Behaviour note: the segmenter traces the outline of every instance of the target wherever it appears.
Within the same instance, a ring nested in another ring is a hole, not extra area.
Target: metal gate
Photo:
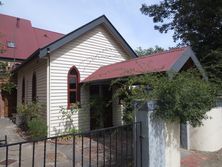
[[[17,143],[7,143],[0,146],[0,165],[5,165],[6,167],[10,165],[22,167],[37,166],[37,167],[41,166],[74,166],[90,167],[109,166],[121,167],[128,166],[137,166],[137,160],[142,156],[138,157],[138,150],[141,150],[142,146],[140,135],[141,131],[141,122],[131,124],[95,130],[87,132],[57,136],[37,140],[21,142]]]

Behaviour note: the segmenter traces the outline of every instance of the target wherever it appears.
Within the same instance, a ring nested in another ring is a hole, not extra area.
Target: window
[[[15,42],[11,41],[8,41],[7,43],[7,47],[10,48],[15,48],[16,46]]]
[[[23,76],[22,85],[22,103],[26,102],[25,101],[25,78]]]
[[[68,107],[69,109],[72,105],[73,104],[79,102],[80,98],[80,94],[79,83],[80,78],[79,77],[79,73],[78,69],[74,66],[69,70],[68,77]]]
[[[34,71],[32,78],[32,101],[36,101],[37,100],[36,91],[37,87],[36,78],[36,74]]]

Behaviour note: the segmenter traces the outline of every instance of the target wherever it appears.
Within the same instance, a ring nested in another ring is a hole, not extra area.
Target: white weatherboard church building
[[[90,130],[90,118],[89,105],[90,89],[89,85],[83,85],[83,81],[90,75],[98,69],[103,66],[137,57],[135,53],[108,20],[105,16],[102,16],[68,34],[56,41],[43,48],[39,49],[35,52],[16,70],[17,74],[17,102],[18,106],[22,101],[27,102],[32,102],[32,91],[36,91],[36,96],[39,102],[46,105],[45,113],[48,129],[49,136],[55,135],[56,132],[65,128],[62,125],[62,120],[58,118],[62,115],[59,112],[61,106],[69,108],[72,103],[80,102],[81,106],[80,111],[74,115],[74,124],[81,130]],[[116,125],[121,123],[120,110],[114,101],[112,108],[111,114],[112,119],[110,125]],[[32,83],[34,77],[36,81],[36,88],[33,88]],[[98,89],[96,86],[91,89]],[[95,92],[100,90],[90,90]]]
[[[44,47],[37,50],[24,62],[14,71],[17,75],[17,105],[30,102],[37,98],[40,103],[44,104],[45,108],[43,114],[48,127],[48,135],[52,136],[64,130],[65,124],[61,118],[60,107],[69,108],[74,103],[80,102],[80,108],[78,112],[74,114],[73,118],[75,127],[83,131],[96,128],[95,121],[96,117],[95,110],[90,107],[90,97],[97,95],[107,101],[112,100],[111,106],[106,108],[106,112],[103,116],[103,126],[106,127],[122,124],[122,119],[121,106],[118,99],[112,96],[116,88],[109,89],[110,82],[112,79],[154,72],[160,72],[167,73],[170,71],[180,72],[194,66],[198,68],[200,72],[204,75],[202,67],[190,47],[176,49],[139,58],[132,49],[105,16],[102,16],[66,35]],[[218,114],[216,114],[217,120],[217,125],[222,122],[222,117],[218,119]],[[217,147],[222,147],[222,142],[217,141]],[[186,136],[193,137],[187,134],[192,132],[186,130]],[[196,135],[189,142],[196,141]],[[211,124],[211,128],[216,126]]]

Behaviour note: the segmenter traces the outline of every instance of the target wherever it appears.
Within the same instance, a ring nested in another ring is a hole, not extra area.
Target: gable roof
[[[32,27],[31,21],[21,18],[19,18],[2,14],[0,14],[0,18],[1,22],[0,27],[0,42],[4,44],[6,51],[7,52],[1,53],[0,54],[0,58],[9,59],[14,59],[23,60],[29,57],[36,49],[41,48],[58,39],[63,36],[63,34],[47,30]],[[7,47],[7,43],[10,41],[15,43],[15,48],[11,48]]]
[[[142,74],[158,72],[171,72],[169,71],[179,72],[180,70],[188,60],[190,57],[194,63],[201,73],[205,76],[204,72],[199,62],[190,47],[185,47],[183,48],[179,48],[157,53],[150,55],[137,58],[105,66],[104,66],[100,68],[85,79],[81,82],[83,83],[97,81],[101,80],[105,80],[124,77],[137,75]]]
[[[69,42],[79,37],[89,31],[100,25],[104,25],[114,37],[115,38],[119,41],[123,48],[133,57],[137,57],[136,53],[134,51],[125,40],[112,24],[105,15],[103,15],[99,17],[86,24],[75,30],[66,35],[59,39],[53,42],[41,49],[39,57],[43,57],[47,55],[48,52],[51,52],[59,48]]]
[[[82,35],[88,32],[98,26],[101,25],[105,26],[110,33],[112,34],[115,39],[117,39],[120,44],[126,51],[130,56],[134,58],[138,56],[136,54],[134,51],[125,40],[121,35],[115,28],[104,14],[94,20],[71,32],[55,41],[37,50],[24,62],[17,68],[14,70],[16,71],[33,59],[37,57],[41,58],[46,56],[51,52],[52,52],[70,42],[76,39]]]

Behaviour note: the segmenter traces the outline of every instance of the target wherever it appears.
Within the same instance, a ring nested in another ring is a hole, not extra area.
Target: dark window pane
[[[70,97],[70,103],[76,103],[76,93],[77,92],[73,91],[68,93],[70,93],[69,99]]]
[[[24,103],[25,99],[25,79],[23,77],[22,86],[22,103]]]
[[[76,79],[77,78],[73,77],[69,79],[69,89],[76,89]]]
[[[36,86],[37,88],[36,81],[36,75],[34,72],[32,80],[32,101],[36,101]]]
[[[75,69],[72,69],[69,74],[72,75],[77,75],[77,73]]]

